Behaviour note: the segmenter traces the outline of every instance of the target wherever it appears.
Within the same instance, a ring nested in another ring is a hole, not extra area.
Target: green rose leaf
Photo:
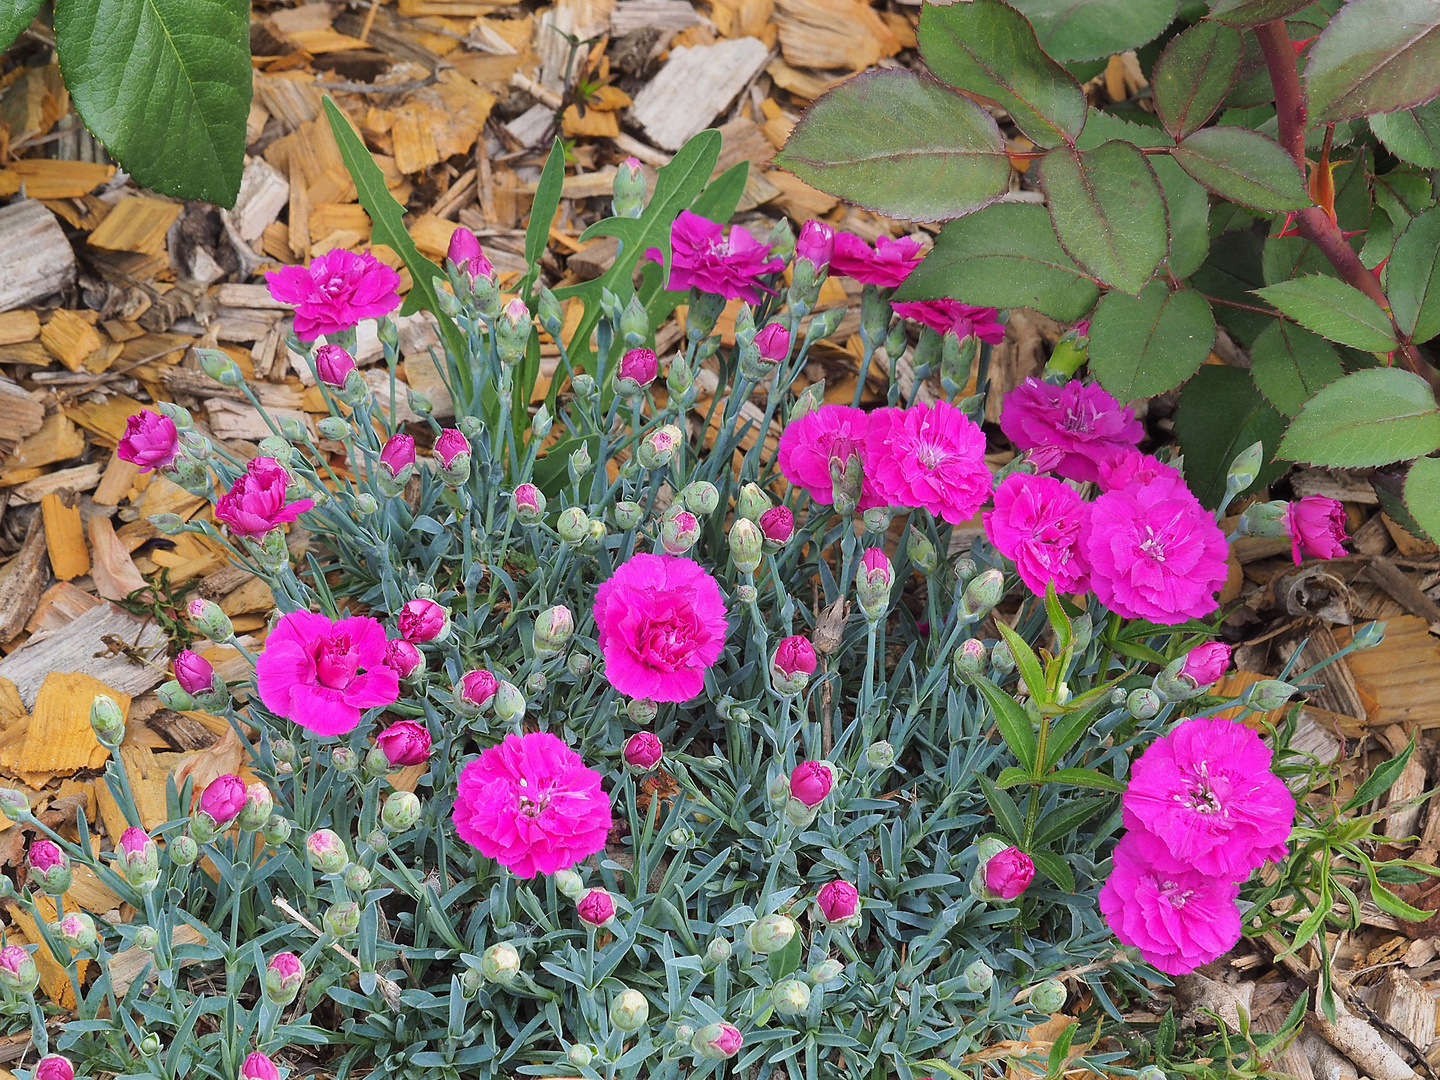
[[[1428,382],[1421,377],[1398,368],[1370,368],[1351,373],[1325,386],[1305,405],[1286,433],[1278,452],[1288,460],[1332,467],[1369,467],[1422,457],[1440,447],[1440,412]]]
[[[1310,0],[1216,0],[1210,5],[1209,18],[1237,27],[1254,27],[1282,18],[1307,6]]]
[[[1273,284],[1253,291],[1300,324],[1330,340],[1366,352],[1381,353],[1393,350],[1396,344],[1390,320],[1376,303],[1353,286],[1332,277],[1317,274]]]
[[[8,49],[23,31],[29,27],[42,5],[43,0],[0,0],[0,50]]]
[[[1412,109],[1370,116],[1369,122],[1373,132],[1390,151],[1403,160],[1420,167],[1430,169],[1440,168],[1440,99]]]
[[[53,27],[66,83],[79,116],[139,185],[174,196],[233,206],[240,188],[253,75],[250,60],[250,4],[244,0],[70,0],[57,5]]]
[[[1440,333],[1440,207],[1427,211],[1412,219],[1395,243],[1386,272],[1387,293],[1395,320],[1399,327],[1414,340],[1425,341]]]
[[[1377,113],[1387,113],[1423,104],[1440,95],[1440,5],[1433,0],[1351,0],[1332,18],[1311,49],[1304,71],[1309,125],[1315,127]]]
[[[1100,59],[1138,47],[1156,38],[1171,24],[1178,8],[1178,0],[1014,0],[1012,5],[1031,22],[1044,51],[1054,59],[1063,62]]]
[[[1171,292],[1165,281],[1153,280],[1135,297],[1118,292],[1107,292],[1092,317],[1089,335],[1089,367],[1105,389],[1122,401],[1148,397],[1170,390],[1192,376],[1207,358],[1217,330],[1208,303],[1200,293],[1190,288]]]
[[[1258,441],[1263,443],[1267,463],[1247,492],[1267,485],[1286,470],[1286,464],[1272,461],[1284,430],[1284,418],[1265,401],[1243,369],[1206,363],[1182,388],[1175,416],[1175,433],[1184,456],[1186,483],[1206,507],[1215,508],[1224,494],[1228,470],[1236,455]]]
[[[1087,103],[1079,84],[1069,73],[1041,50],[1032,27],[1015,9],[997,0],[975,0],[947,6],[925,5],[917,34],[922,57],[933,73],[947,83],[998,102],[1030,140],[1047,147],[1062,142],[1073,143],[1086,122]]]
[[[994,120],[980,105],[949,88],[899,68],[864,73],[848,80],[821,96],[805,113],[775,160],[787,170],[827,193],[888,216],[921,220],[943,220],[959,217],[990,203],[1006,190],[1010,169],[1003,138]]]
[[[1152,78],[1154,104],[1168,132],[1178,140],[1198,130],[1221,105],[1237,79],[1243,54],[1243,42],[1239,32],[1220,23],[1206,20],[1181,33],[1168,44],[1156,62]]]
[[[1405,479],[1403,492],[1405,505],[1417,524],[1432,538],[1440,535],[1440,458],[1422,457],[1412,464]]]
[[[1168,228],[1165,200],[1156,175],[1139,149],[1128,142],[1110,141],[1090,151],[1056,148],[1038,162],[1038,180],[1047,197],[1056,234],[1062,246],[1078,264],[1106,284],[1136,296],[1168,254]]]
[[[1321,389],[1345,374],[1339,356],[1331,345],[1318,335],[1283,319],[1276,319],[1255,341],[1250,350],[1252,379],[1271,404],[1288,418],[1297,415],[1307,401]]]
[[[1293,160],[1278,143],[1258,132],[1238,127],[1217,126],[1199,130],[1182,141],[1173,152],[1174,159],[1188,174],[1215,193],[1232,202],[1266,211],[1298,210],[1312,204],[1301,175]]]
[[[999,203],[945,225],[931,251],[900,288],[896,299],[905,300],[950,296],[974,304],[999,307],[1029,307],[1064,323],[1080,319],[1094,307],[1099,288],[1058,245],[1047,210],[1037,204]]]

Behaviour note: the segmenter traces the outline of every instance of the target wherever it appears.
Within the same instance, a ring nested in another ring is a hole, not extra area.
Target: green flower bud
[[[186,521],[174,513],[161,513],[149,516],[148,520],[158,531],[167,536],[176,536],[186,531]]]
[[[683,353],[676,356],[669,366],[667,373],[667,388],[673,398],[681,398],[694,387],[694,371],[688,359]]]
[[[320,419],[317,423],[317,429],[321,437],[335,441],[342,441],[352,434],[352,428],[346,420],[336,416],[327,416]]]
[[[482,986],[484,981],[482,974],[477,970],[468,968],[461,974],[461,995],[467,1000],[473,999],[478,993]]]
[[[640,526],[644,516],[644,511],[642,506],[632,501],[619,501],[612,507],[612,515],[617,527],[623,531],[630,531]]]
[[[98,939],[95,922],[90,915],[82,912],[72,912],[61,918],[55,925],[55,930],[66,946],[74,950],[87,951],[95,945]]]
[[[233,624],[217,603],[196,597],[188,602],[187,611],[192,624],[199,633],[214,642],[226,642],[234,637]]]
[[[771,498],[754,482],[748,482],[742,486],[736,501],[736,517],[758,523],[762,515],[772,507]]]
[[[179,867],[189,867],[197,861],[199,852],[198,845],[192,836],[184,834],[172,837],[167,846],[167,851],[172,862]]]
[[[785,947],[795,935],[796,927],[794,921],[787,916],[778,913],[763,916],[747,928],[747,942],[753,952],[764,954],[774,953]]]
[[[1162,701],[1159,694],[1150,688],[1138,688],[1130,693],[1126,699],[1126,709],[1130,716],[1138,720],[1147,720],[1155,716],[1161,707]]]
[[[572,483],[577,482],[588,475],[593,467],[593,463],[587,444],[582,442],[580,446],[570,454],[568,461],[568,472]]]
[[[708,515],[718,509],[719,493],[714,484],[706,481],[695,481],[686,486],[681,493],[681,499],[686,509],[697,515]]]
[[[1030,994],[1030,1003],[1035,1010],[1042,1013],[1053,1014],[1061,1010],[1067,999],[1067,992],[1065,986],[1057,980],[1051,979],[1043,982],[1033,987]]]
[[[359,768],[361,761],[356,751],[347,746],[342,745],[334,747],[331,751],[331,761],[333,769],[342,774],[348,774]]]
[[[743,1044],[743,1035],[737,1028],[727,1023],[712,1023],[704,1026],[694,1033],[691,1039],[691,1048],[700,1057],[711,1060],[722,1060],[730,1058],[738,1054]]]
[[[1375,647],[1383,641],[1387,624],[1382,621],[1372,621],[1359,628],[1353,635],[1352,644],[1355,650],[1365,650]]]
[[[867,532],[883,533],[887,531],[893,517],[888,506],[870,508],[862,512],[862,524]]]
[[[998,569],[990,569],[980,574],[968,583],[962,596],[961,609],[963,617],[973,620],[980,619],[998,604],[1003,596],[1004,576]]]
[[[680,429],[674,425],[668,424],[646,434],[640,442],[636,456],[640,465],[647,470],[661,469],[670,465],[676,452],[684,444],[684,435]]]
[[[695,842],[695,834],[693,830],[687,827],[681,826],[670,831],[666,840],[668,846],[678,850],[684,849]]]
[[[287,843],[293,829],[292,823],[280,814],[272,814],[266,823],[262,831],[265,843],[273,847],[281,847]]]
[[[1238,454],[1233,460],[1228,470],[1226,483],[1227,491],[1232,495],[1244,490],[1254,482],[1265,460],[1265,455],[1263,442],[1257,441]]]
[[[634,989],[624,989],[612,999],[609,1012],[611,1022],[616,1028],[628,1033],[637,1031],[647,1023],[649,1014],[649,1004],[644,994]]]
[[[570,674],[577,678],[582,678],[591,671],[593,663],[589,655],[582,652],[573,652],[567,657],[566,667]]]
[[[361,909],[355,901],[346,901],[332,905],[324,914],[323,923],[325,931],[334,937],[343,939],[354,935],[357,931],[361,916]]]
[[[1251,685],[1244,698],[1245,704],[1258,711],[1269,711],[1283,708],[1297,691],[1297,688],[1285,682],[1273,680],[1262,680]]]
[[[558,892],[572,900],[577,900],[586,890],[583,880],[579,874],[569,869],[563,869],[556,872],[553,876],[555,883]]]
[[[777,983],[772,990],[772,1002],[776,1013],[785,1016],[796,1016],[808,1012],[810,1006],[811,994],[810,986],[798,979],[788,978]]]
[[[817,380],[796,395],[796,399],[789,411],[787,419],[793,422],[818,409],[824,404],[824,380]]]
[[[926,536],[912,525],[909,529],[907,550],[912,561],[923,573],[929,574],[934,572],[938,565],[938,558],[935,547]]]
[[[481,967],[481,974],[489,982],[501,985],[508,985],[516,976],[520,969],[520,956],[516,949],[508,943],[500,942],[491,946],[482,954]]]
[[[243,373],[227,353],[217,349],[197,348],[193,350],[203,372],[212,379],[224,386],[231,387],[241,386],[244,381]]]
[[[349,855],[344,842],[340,836],[330,829],[320,829],[311,833],[307,839],[306,846],[307,860],[312,867],[323,874],[339,874],[349,862]]]
[[[760,565],[763,553],[763,536],[756,522],[748,517],[741,516],[736,518],[729,533],[729,545],[732,559],[737,569],[745,573],[753,573]]]
[[[983,641],[977,638],[969,638],[956,649],[952,659],[952,669],[957,679],[964,681],[983,674],[987,660],[987,651]]]
[[[98,740],[105,746],[113,751],[125,737],[125,717],[117,702],[107,695],[98,694],[93,698],[90,710],[90,724]]]
[[[704,960],[708,966],[715,967],[727,962],[731,956],[733,951],[732,946],[728,939],[721,937],[716,937],[710,941],[706,948]]]
[[[346,866],[343,872],[342,879],[346,887],[355,892],[363,892],[370,887],[372,879],[371,872],[358,863],[351,863]]]
[[[563,325],[563,313],[558,300],[553,292],[548,288],[542,285],[538,290],[537,305],[537,315],[542,326],[552,338],[558,338]]]
[[[502,723],[512,723],[518,721],[525,713],[527,704],[521,691],[513,684],[505,680],[500,680],[492,701],[495,716]]]
[[[594,377],[582,372],[572,377],[572,388],[579,399],[583,401],[590,401],[596,394],[596,383]]]
[[[159,946],[160,938],[159,931],[154,927],[149,925],[142,925],[136,929],[133,940],[136,947],[144,951],[152,951]]]
[[[572,636],[574,626],[573,617],[569,609],[561,604],[546,609],[537,616],[532,633],[532,646],[536,655],[542,657],[554,656],[564,651]]]
[[[13,788],[0,788],[0,811],[8,820],[13,821],[27,820],[31,815],[29,800],[23,792]]]
[[[367,846],[373,851],[377,853],[384,853],[390,849],[390,841],[388,836],[383,830],[378,828],[371,831],[366,840]]]
[[[422,811],[420,800],[413,792],[395,791],[387,797],[381,811],[381,824],[391,832],[402,832],[411,828],[418,822]]]
[[[973,335],[969,335],[962,341],[953,334],[948,333],[942,338],[940,367],[942,386],[949,397],[964,390],[968,383],[976,354],[978,350],[978,341]]]
[[[888,741],[878,741],[867,747],[864,756],[866,765],[873,770],[883,770],[892,766],[896,759],[894,748]]]
[[[964,969],[963,975],[968,989],[974,993],[987,993],[994,983],[994,974],[991,968],[982,960],[976,959]]]
[[[658,713],[658,706],[654,700],[643,698],[632,698],[627,701],[625,708],[627,716],[637,724],[643,727],[648,727],[655,719]]]
[[[141,1039],[139,1045],[139,1050],[142,1055],[148,1057],[153,1057],[157,1055],[161,1052],[163,1045],[159,1035],[152,1033],[147,1033]]]
[[[1012,652],[1008,643],[1002,640],[996,643],[991,650],[991,664],[995,671],[1003,675],[1007,675],[1015,671],[1016,666]]]
[[[567,1049],[566,1058],[569,1064],[582,1068],[589,1066],[594,1058],[594,1050],[590,1045],[577,1043],[572,1045]]]
[[[561,512],[557,524],[557,531],[563,541],[573,544],[579,544],[588,537],[589,529],[589,519],[584,510],[578,507],[570,507]]]

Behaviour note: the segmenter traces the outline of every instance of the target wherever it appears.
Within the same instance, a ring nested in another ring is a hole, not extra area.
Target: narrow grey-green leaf
[[[1308,400],[1322,388],[1344,375],[1344,368],[1334,348],[1320,336],[1283,319],[1276,319],[1255,341],[1251,348],[1251,376],[1257,387],[1274,407],[1289,418],[1297,415]]]
[[[1422,457],[1440,448],[1440,409],[1426,379],[1398,368],[1369,368],[1349,374],[1321,389],[1305,406],[1287,430],[1279,452],[1287,460],[1339,468],[1369,467]]]
[[[1207,300],[1194,289],[1171,290],[1163,280],[1151,281],[1136,298],[1113,290],[1102,298],[1091,320],[1088,352],[1090,369],[1105,389],[1122,401],[1151,397],[1179,385],[1195,373],[1207,357],[1215,337],[1215,325]]]
[[[65,80],[76,109],[87,126],[138,184],[171,195],[233,206],[240,187],[251,84],[249,0],[69,0],[56,5],[54,29]]]
[[[1156,62],[1151,80],[1155,107],[1169,133],[1179,140],[1201,128],[1220,106],[1233,86],[1238,75],[1243,54],[1243,43],[1239,31],[1214,21],[1206,19],[1180,34],[1169,43]]]
[[[1228,469],[1237,454],[1258,441],[1262,442],[1266,462],[1252,484],[1242,495],[1268,485],[1288,467],[1272,460],[1284,429],[1284,418],[1265,401],[1243,369],[1206,363],[1182,388],[1175,416],[1175,434],[1183,453],[1186,483],[1205,506],[1214,509],[1225,492]]]
[[[1408,110],[1369,116],[1369,122],[1373,132],[1388,149],[1398,157],[1414,165],[1429,169],[1440,169],[1440,99]]]
[[[1412,464],[1406,476],[1403,489],[1405,506],[1417,523],[1432,539],[1440,535],[1440,458],[1422,457]]]
[[[29,27],[42,5],[43,0],[0,0],[0,51],[8,49],[22,32]]]
[[[949,88],[900,68],[863,73],[842,83],[817,99],[801,118],[776,160],[786,169],[825,192],[887,216],[921,220],[944,220],[959,217],[994,201],[1007,187],[1010,169],[1004,141],[993,118],[978,104]]]
[[[1257,132],[1239,127],[1217,126],[1196,131],[1177,146],[1173,153],[1176,162],[1189,174],[1212,191],[1231,202],[1267,211],[1297,210],[1312,205],[1304,181],[1294,161],[1277,142]]]
[[[1087,103],[1079,84],[1065,69],[1042,52],[1032,27],[1017,10],[997,0],[974,0],[946,6],[924,5],[918,31],[920,53],[933,74],[949,84],[998,102],[1030,140],[1044,147],[1074,141],[1085,124]]]
[[[1304,72],[1309,124],[1315,127],[1377,113],[1387,113],[1423,104],[1440,95],[1440,4],[1433,0],[1351,0],[1337,12],[1311,48]]]
[[[1033,25],[1041,45],[1049,56],[1062,62],[1105,58],[1143,45],[1157,37],[1170,25],[1178,8],[1178,0],[1014,0],[1013,4]]]
[[[1305,7],[1312,0],[1214,0],[1210,7],[1209,17],[1232,26],[1241,27],[1253,27],[1282,18]]]
[[[1329,340],[1367,352],[1389,352],[1396,345],[1390,320],[1374,301],[1354,287],[1335,278],[1317,274],[1274,284],[1254,291],[1291,318]]]
[[[950,297],[976,305],[1002,307],[1029,307],[1064,323],[1080,319],[1094,307],[1099,289],[1059,246],[1049,216],[1041,205],[1021,203],[998,203],[944,225],[932,250],[899,289],[897,300]]]
[[[1412,219],[1395,243],[1386,272],[1387,293],[1396,323],[1414,340],[1424,342],[1440,333],[1440,207],[1429,210]]]
[[[1055,230],[1062,246],[1080,266],[1105,283],[1135,296],[1155,272],[1168,253],[1168,225],[1164,196],[1154,172],[1137,146],[1114,140],[1086,152],[1057,147],[1039,161],[1036,175],[1048,201]]]

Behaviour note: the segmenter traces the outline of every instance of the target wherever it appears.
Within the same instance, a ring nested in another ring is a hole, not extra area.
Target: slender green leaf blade
[[[1209,17],[1235,27],[1254,27],[1283,18],[1305,7],[1311,0],[1214,0],[1210,7]]]
[[[1086,98],[1074,77],[1041,50],[1033,29],[1019,11],[997,0],[975,0],[946,6],[925,5],[917,32],[921,54],[931,72],[947,83],[998,102],[1030,140],[1044,147],[1074,141],[1086,122]]]
[[[1421,528],[1432,539],[1440,534],[1440,459],[1423,457],[1413,463],[1405,478],[1403,491],[1405,507]]]
[[[539,262],[549,241],[549,235],[563,191],[565,152],[561,141],[557,136],[547,157],[538,182],[525,235],[525,261],[532,267]]]
[[[1433,0],[1350,0],[1334,15],[1311,48],[1304,72],[1309,124],[1316,127],[1377,113],[1387,113],[1424,104],[1440,94],[1440,5]]]
[[[1440,207],[1429,210],[1412,219],[1395,243],[1386,271],[1387,294],[1396,323],[1415,341],[1426,341],[1440,333]]]
[[[996,780],[996,786],[1003,789],[1032,782],[1033,778],[1025,769],[1014,766],[1008,766],[1001,771]]]
[[[1239,72],[1243,51],[1241,35],[1234,28],[1206,19],[1180,34],[1169,43],[1156,62],[1151,81],[1155,106],[1168,132],[1178,140],[1200,129],[1221,105],[1234,84]]]
[[[54,29],[66,83],[79,116],[139,185],[176,196],[233,206],[240,188],[253,79],[250,61],[249,0],[69,0],[56,6]]]
[[[1171,24],[1178,7],[1178,0],[1014,0],[1013,4],[1033,25],[1041,45],[1047,54],[1061,62],[1100,59],[1138,47],[1156,38]]]
[[[1251,376],[1257,388],[1276,409],[1287,417],[1295,417],[1315,392],[1344,375],[1344,368],[1334,348],[1320,336],[1283,319],[1276,319],[1256,340],[1251,348]]]
[[[1046,783],[1094,789],[1120,794],[1126,790],[1126,784],[1113,777],[1095,770],[1076,768],[1067,768],[1054,771],[1045,777]]]
[[[934,247],[901,287],[895,298],[905,300],[947,296],[980,305],[1002,307],[1029,307],[1063,322],[1077,321],[1093,308],[1100,290],[1060,247],[1045,208],[1035,204],[1007,203],[993,205],[944,225]]]
[[[1036,738],[1031,719],[1025,709],[1008,694],[983,677],[976,677],[975,682],[990,707],[994,719],[1002,737],[1015,755],[1027,769],[1033,772],[1036,760]]]
[[[8,49],[20,34],[29,27],[42,5],[43,0],[0,0],[0,50]]]
[[[1440,448],[1440,411],[1427,381],[1419,376],[1397,368],[1368,368],[1349,374],[1321,389],[1300,412],[1287,431],[1278,451],[1287,460],[1333,467],[1365,467],[1422,457]]]
[[[1188,174],[1212,191],[1231,202],[1267,211],[1297,210],[1312,205],[1302,177],[1295,163],[1279,144],[1258,132],[1238,127],[1216,126],[1195,131],[1173,150],[1173,158]]]
[[[1154,280],[1136,298],[1120,292],[1106,293],[1092,317],[1089,338],[1089,364],[1092,372],[1106,389],[1121,401],[1150,397],[1176,387],[1195,373],[1208,356],[1217,331],[1207,300],[1194,289],[1171,290],[1164,281]]]
[[[1029,854],[1036,868],[1059,887],[1063,892],[1072,893],[1076,890],[1073,874],[1062,857],[1051,851],[1032,850]]]
[[[1415,744],[1413,734],[1405,749],[1374,769],[1369,776],[1352,795],[1340,810],[1342,814],[1362,807],[1390,789],[1398,778],[1414,752]]]
[[[1017,806],[1008,793],[1000,789],[984,774],[977,774],[977,780],[990,806],[1000,830],[1014,843],[1018,843],[1023,839],[1024,829],[1023,818]]]
[[[1367,352],[1388,352],[1396,347],[1390,320],[1374,301],[1354,287],[1335,278],[1318,274],[1280,282],[1253,291],[1303,326],[1334,342]]]
[[[1041,662],[1031,646],[1017,633],[1010,627],[1002,622],[996,621],[1002,637],[1010,648],[1019,673],[1026,689],[1032,698],[1038,701],[1045,700],[1047,686]]]
[[[1206,363],[1182,388],[1175,418],[1175,432],[1184,456],[1186,482],[1204,505],[1213,509],[1224,495],[1229,466],[1239,452],[1258,441],[1264,444],[1266,464],[1246,493],[1266,485],[1286,470],[1286,464],[1272,462],[1284,429],[1284,418],[1265,401],[1243,369]]]
[[[921,220],[944,220],[959,217],[996,200],[1006,189],[1010,168],[1003,139],[995,122],[982,107],[952,89],[901,69],[867,72],[844,82],[817,99],[801,118],[775,162],[821,190],[887,216]]]
[[[1081,266],[1112,287],[1136,296],[1158,268],[1168,251],[1168,227],[1164,197],[1156,176],[1138,148],[1126,142],[1112,141],[1084,152],[1061,147],[1051,151],[1038,162],[1038,180],[1048,199],[1055,230],[1062,247]]]
[[[1430,169],[1440,168],[1440,99],[1412,109],[1370,116],[1369,122],[1373,132],[1390,151],[1403,160],[1419,167]]]
[[[1113,804],[1109,796],[1088,796],[1063,803],[1055,812],[1044,815],[1041,820],[1034,841],[1037,846],[1044,846],[1070,834],[1102,808]]]

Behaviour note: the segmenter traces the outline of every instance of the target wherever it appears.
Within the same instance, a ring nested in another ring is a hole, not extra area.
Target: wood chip
[[[869,5],[855,0],[776,0],[780,44],[787,64],[801,68],[841,68],[857,71],[875,64],[881,56],[894,56],[900,49],[900,42],[888,25]]]
[[[165,251],[166,233],[184,210],[181,204],[143,196],[128,196],[118,203],[100,226],[89,237],[90,247],[152,255],[158,255]]]
[[[97,515],[89,519],[86,530],[90,542],[92,561],[91,571],[97,593],[105,599],[120,601],[146,586],[128,551],[116,536],[113,524],[108,518]]]
[[[29,308],[0,314],[0,344],[8,345],[31,341],[37,338],[40,332],[40,325],[37,313]]]
[[[0,569],[0,643],[9,642],[20,633],[36,606],[49,576],[49,566],[41,514],[34,514],[19,553]]]
[[[33,199],[61,199],[82,197],[110,180],[115,175],[115,165],[67,160],[36,158],[13,161],[0,172],[0,197],[15,195],[23,186],[27,196]]]
[[[27,707],[31,708],[47,675],[59,671],[89,674],[122,693],[133,696],[151,689],[168,676],[161,665],[167,644],[163,630],[151,620],[135,616],[106,601],[86,618],[74,620],[61,628],[34,634],[24,644],[0,661],[0,676],[13,681]]]
[[[1440,684],[1433,675],[1440,666],[1440,643],[1430,633],[1426,621],[1415,616],[1401,615],[1387,619],[1384,640],[1374,648],[1350,653],[1346,659],[1361,693],[1375,703],[1367,720],[1373,728],[1398,723],[1406,724],[1407,729],[1440,727]],[[1352,632],[1349,627],[1336,627],[1335,638],[1341,645],[1348,643]]]
[[[55,312],[40,332],[40,341],[48,351],[71,371],[79,371],[88,356],[101,347],[102,339],[92,324],[73,311],[61,309]]]
[[[52,212],[34,199],[23,199],[0,209],[0,249],[6,253],[0,264],[0,312],[40,300],[76,283],[77,263],[73,249]]]
[[[96,695],[104,694],[115,700],[123,716],[128,710],[131,699],[130,695],[86,674],[51,671],[45,678],[35,699],[29,729],[14,758],[13,767],[22,774],[67,775],[81,769],[102,767],[110,752],[98,741],[90,724],[90,710]]]
[[[708,45],[674,49],[662,70],[637,94],[631,115],[657,145],[670,150],[678,150],[686,140],[706,127],[740,92],[761,69],[769,58],[769,48],[759,38],[745,37]]]
[[[78,506],[73,498],[69,500],[58,494],[50,494],[43,497],[40,504],[46,536],[46,542],[53,573],[63,582],[90,573],[91,565]]]

